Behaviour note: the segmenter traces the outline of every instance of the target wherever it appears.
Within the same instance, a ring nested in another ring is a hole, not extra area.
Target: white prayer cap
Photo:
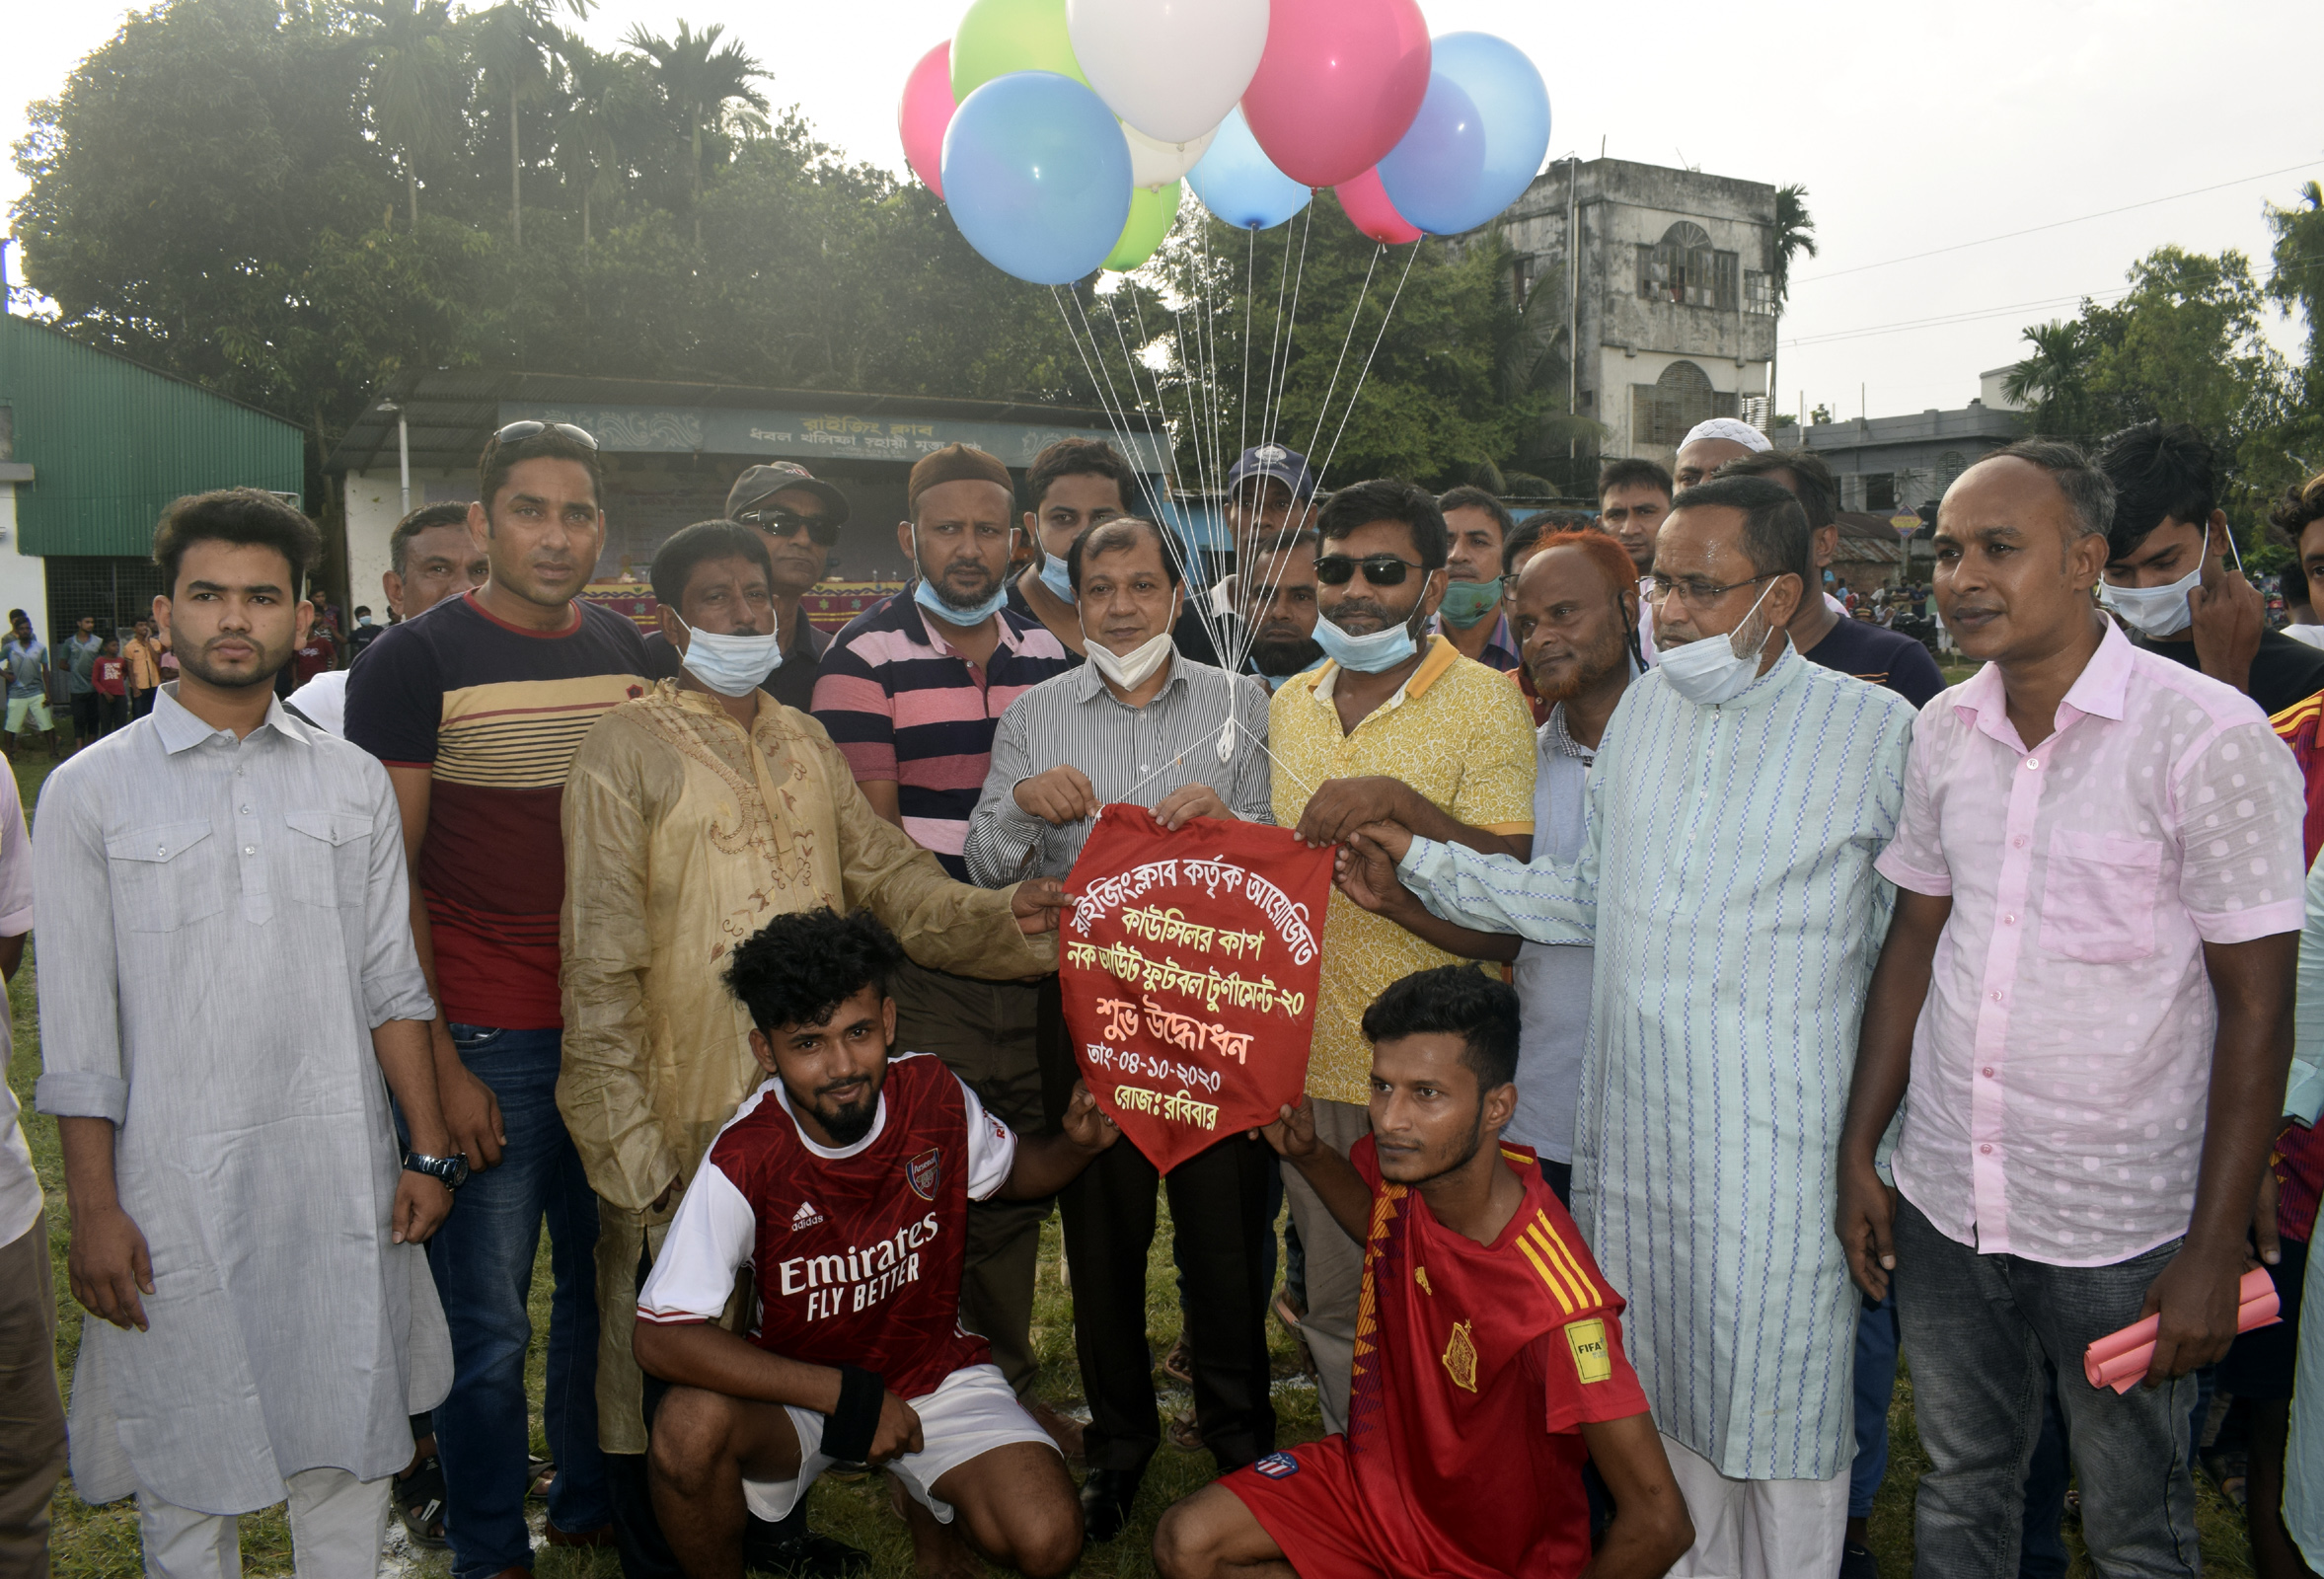
[[[1753,425],[1732,417],[1718,417],[1702,421],[1688,431],[1681,444],[1681,449],[1699,440],[1716,439],[1737,443],[1756,453],[1769,451],[1772,447],[1767,437]]]

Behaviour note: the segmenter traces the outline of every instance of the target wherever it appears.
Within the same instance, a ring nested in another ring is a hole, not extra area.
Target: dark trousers
[[[1168,1190],[1182,1289],[1197,1429],[1223,1471],[1241,1466],[1274,1450],[1275,1428],[1264,1321],[1273,1230],[1267,1207],[1278,1162],[1266,1141],[1237,1134],[1178,1165],[1165,1177],[1126,1139],[1101,1154],[1059,1197],[1074,1298],[1077,1355],[1092,1419],[1084,1438],[1087,1466],[1140,1475],[1161,1445],[1161,1427],[1147,1328],[1149,1253],[1157,1225],[1157,1182]],[[1040,1044],[1045,1105],[1053,1121],[1061,1117],[1078,1074],[1054,978],[1040,992]]]

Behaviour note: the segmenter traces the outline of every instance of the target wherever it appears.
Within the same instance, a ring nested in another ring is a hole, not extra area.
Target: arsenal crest
[[[907,1181],[912,1190],[924,1199],[931,1201],[935,1199],[940,1176],[940,1148],[933,1148],[911,1160],[907,1167]]]

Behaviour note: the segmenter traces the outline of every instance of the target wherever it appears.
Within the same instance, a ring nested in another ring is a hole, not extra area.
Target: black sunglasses
[[[1336,586],[1350,582],[1360,564],[1367,583],[1379,587],[1402,585],[1410,570],[1427,570],[1424,565],[1383,553],[1359,560],[1345,555],[1324,556],[1317,559],[1314,565],[1317,580],[1323,584]]]
[[[837,544],[841,527],[824,515],[809,516],[783,509],[752,509],[735,516],[736,521],[781,538],[793,538],[803,529],[814,544],[828,548]]]
[[[546,422],[535,419],[526,419],[510,423],[502,427],[493,435],[492,444],[501,445],[519,442],[553,429],[563,437],[591,451],[597,450],[599,446],[593,435],[576,425],[564,422]]]

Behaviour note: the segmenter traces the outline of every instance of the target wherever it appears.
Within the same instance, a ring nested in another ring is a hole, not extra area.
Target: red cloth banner
[[[1074,905],[1061,933],[1060,973],[1066,1021],[1082,1074],[1100,1107],[1162,1173],[1220,1141],[1271,1120],[1304,1090],[1320,974],[1320,943],[1332,870],[1332,851],[1307,849],[1289,830],[1241,821],[1198,817],[1173,834],[1135,804],[1106,804],[1066,883]]]

